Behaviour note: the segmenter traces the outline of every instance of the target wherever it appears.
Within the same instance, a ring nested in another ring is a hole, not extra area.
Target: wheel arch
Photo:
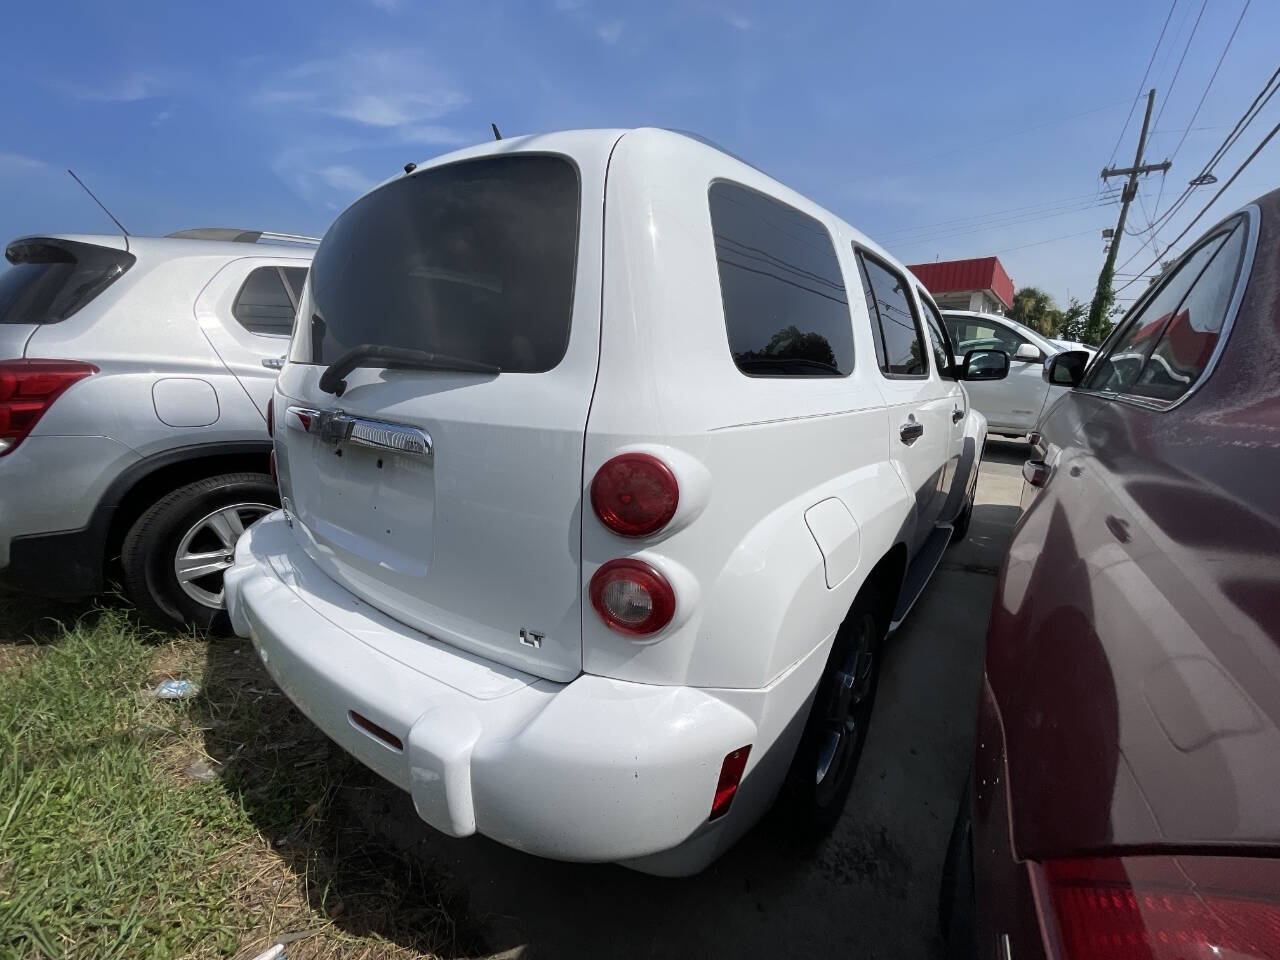
[[[194,481],[225,473],[246,472],[269,474],[270,440],[205,443],[180,447],[145,458],[121,473],[111,484],[95,512],[95,523],[99,524],[103,535],[103,562],[105,570],[118,560],[122,543],[129,529],[147,508],[169,492]]]

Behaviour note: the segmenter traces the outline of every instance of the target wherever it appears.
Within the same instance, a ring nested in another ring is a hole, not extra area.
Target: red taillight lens
[[[599,468],[591,484],[591,502],[597,516],[606,527],[623,536],[637,537],[652,534],[666,525],[675,514],[679,499],[678,483],[670,468],[655,456],[643,453],[626,453],[612,458]]]
[[[709,820],[715,820],[723,816],[728,812],[741,780],[752,745],[747,745],[728,754],[724,759],[713,801]]]
[[[12,451],[27,435],[51,405],[65,390],[78,381],[98,372],[98,368],[90,364],[76,361],[29,359],[0,361],[0,456]]]
[[[274,395],[269,399],[266,414],[266,423],[268,436],[274,438]]]
[[[634,558],[622,558],[607,562],[598,569],[590,581],[589,591],[592,604],[603,621],[612,629],[625,634],[639,636],[655,633],[669,623],[675,611],[676,602],[674,592],[666,578],[650,564]]]
[[[1072,960],[1245,960],[1280,957],[1280,862],[1273,859],[1179,856],[1074,859],[1045,862],[1044,867],[1066,956]]]

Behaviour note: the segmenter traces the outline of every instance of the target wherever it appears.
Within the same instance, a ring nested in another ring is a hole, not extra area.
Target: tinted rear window
[[[544,372],[563,358],[569,338],[578,236],[579,186],[576,168],[563,157],[514,155],[459,162],[403,177],[360,199],[337,219],[321,243],[311,268],[311,308],[295,337],[292,360],[327,365],[353,347],[366,344],[409,348],[497,366],[504,372]]]
[[[712,185],[708,194],[729,347],[738,369],[752,376],[779,377],[848,376],[853,367],[852,326],[842,274],[830,235],[819,221],[764,194],[723,180]]]
[[[90,302],[128,269],[137,260],[133,255],[118,250],[70,241],[33,241],[17,241],[6,249],[6,259],[13,265],[0,272],[0,323],[25,324],[55,323],[67,318]]]
[[[248,276],[237,296],[233,311],[236,320],[246,329],[255,334],[288,336],[292,331],[296,308],[294,298],[286,287],[281,268],[273,266],[255,268]]]

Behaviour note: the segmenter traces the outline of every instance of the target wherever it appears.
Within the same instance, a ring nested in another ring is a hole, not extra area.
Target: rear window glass
[[[13,265],[0,271],[0,324],[39,324],[56,323],[70,316],[90,302],[128,269],[137,260],[134,256],[119,250],[71,241],[18,241],[6,248],[6,259]]]
[[[292,360],[327,365],[354,347],[368,344],[412,349],[499,367],[504,372],[540,373],[558,365],[568,347],[577,249],[580,187],[575,167],[563,157],[535,155],[512,155],[458,162],[397,179],[360,199],[335,221],[319,247],[311,267],[311,307],[294,340]]]
[[[233,309],[233,314],[238,322],[252,334],[286,336],[291,335],[296,309],[296,298],[286,286],[282,269],[276,266],[255,268],[248,276],[237,296]]]
[[[819,221],[761,193],[733,183],[717,181],[709,189],[709,202],[730,352],[738,368],[749,375],[767,377],[847,376],[853,369],[853,343],[851,319],[841,270],[830,235]]]

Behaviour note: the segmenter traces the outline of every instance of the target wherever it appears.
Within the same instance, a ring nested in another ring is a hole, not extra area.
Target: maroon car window
[[[1142,370],[1132,391],[1137,394],[1170,401],[1182,396],[1198,379],[1206,368],[1215,350],[1235,285],[1244,249],[1245,229],[1238,225],[1197,280],[1169,322]]]
[[[1145,368],[1170,321],[1176,316],[1184,300],[1222,248],[1230,233],[1229,229],[1215,234],[1204,241],[1178,264],[1159,290],[1124,322],[1124,326],[1101,358],[1093,366],[1084,387],[1105,392],[1159,396],[1149,390],[1137,389]],[[1151,377],[1173,383],[1183,382],[1172,375],[1161,379],[1153,371]],[[1191,386],[1189,380],[1175,396]],[[1233,271],[1238,261],[1238,255],[1230,266]],[[1221,307],[1225,313],[1225,300]]]

